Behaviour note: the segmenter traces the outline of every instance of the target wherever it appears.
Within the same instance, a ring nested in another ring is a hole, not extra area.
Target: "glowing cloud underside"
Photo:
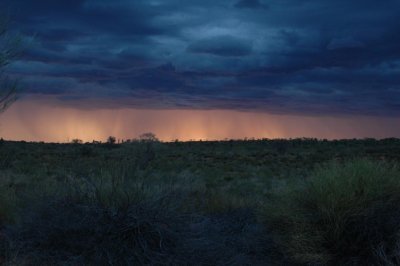
[[[145,132],[154,132],[162,141],[181,140],[212,140],[248,138],[287,138],[310,137],[334,139],[343,138],[357,138],[372,137],[377,138],[400,137],[400,118],[365,117],[313,117],[286,115],[273,115],[262,113],[241,112],[226,110],[157,110],[135,109],[76,109],[69,107],[58,107],[33,101],[19,101],[0,117],[0,136],[5,139],[17,140],[57,142],[66,142],[76,138],[86,141],[99,140],[104,140],[109,136],[114,136],[120,139],[132,139]]]

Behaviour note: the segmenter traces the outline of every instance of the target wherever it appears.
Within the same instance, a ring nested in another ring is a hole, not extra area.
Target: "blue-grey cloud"
[[[398,15],[400,11],[400,2],[396,0],[386,0],[384,4],[371,0],[337,1],[301,0],[231,0],[211,1],[107,0],[61,0],[57,1],[5,0],[4,6],[9,10],[14,21],[12,26],[23,34],[34,37],[34,41],[26,53],[10,69],[10,74],[23,78],[27,86],[26,93],[57,95],[62,99],[81,99],[93,97],[115,100],[124,97],[123,105],[136,99],[153,101],[150,106],[164,108],[223,108],[267,111],[283,113],[346,113],[400,115],[400,41]]]
[[[264,4],[263,4],[258,0],[239,0],[234,6],[238,8],[266,8],[268,7]]]
[[[341,49],[361,48],[365,46],[364,45],[362,42],[356,40],[351,37],[345,37],[343,38],[336,38],[332,39],[327,48],[330,50]]]
[[[194,53],[200,53],[211,54],[221,56],[245,56],[250,54],[252,50],[251,44],[250,44],[244,40],[230,36],[217,36],[212,38],[204,39],[200,40],[193,43],[188,47],[188,51]]]

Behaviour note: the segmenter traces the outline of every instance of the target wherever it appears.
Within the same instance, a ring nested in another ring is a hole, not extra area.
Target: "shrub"
[[[264,265],[271,260],[265,255],[265,251],[271,248],[271,242],[262,226],[257,225],[255,217],[250,211],[242,210],[207,217],[193,214],[182,214],[170,208],[165,208],[165,203],[156,201],[131,205],[126,209],[121,210],[100,206],[94,203],[72,202],[66,201],[47,202],[25,214],[19,225],[7,227],[6,236],[15,243],[12,254],[18,254],[14,265],[20,265],[29,261],[26,265]]]
[[[70,142],[73,144],[81,144],[84,142],[80,139],[74,139]]]
[[[143,142],[155,142],[159,141],[155,134],[150,132],[146,133],[144,133],[139,136],[139,140]]]
[[[74,178],[59,182],[54,189],[45,188],[47,192],[36,195],[21,208],[16,222],[5,226],[0,235],[6,238],[0,240],[0,259],[4,258],[5,265],[264,265],[271,260],[267,251],[272,249],[272,242],[262,225],[257,223],[255,215],[248,209],[231,210],[227,212],[205,216],[196,210],[189,200],[196,184],[190,177],[178,176],[179,183],[160,176],[158,181],[157,177],[143,179],[132,176],[128,179],[126,170],[116,167],[114,172],[90,178]]]
[[[356,159],[343,164],[332,162],[316,169],[312,176],[304,182],[293,185],[288,185],[284,191],[280,191],[264,208],[263,215],[267,224],[276,234],[276,239],[294,261],[310,265],[389,265],[389,262],[396,266],[400,258],[399,246],[400,218],[400,172],[396,166],[383,162],[375,162],[364,159]]]
[[[107,144],[111,144],[112,145],[116,143],[116,138],[113,136],[109,136],[107,139]]]
[[[176,229],[181,227],[179,218],[175,218],[170,214],[166,213],[156,206],[132,206],[122,213],[93,204],[73,203],[67,202],[58,202],[36,209],[36,213],[29,213],[18,227],[13,229],[12,236],[19,242],[20,259],[31,261],[32,265],[45,263],[51,265],[57,264],[78,265],[102,265],[106,263],[112,265],[150,265],[173,264],[165,255],[174,253],[175,244],[180,236]]]

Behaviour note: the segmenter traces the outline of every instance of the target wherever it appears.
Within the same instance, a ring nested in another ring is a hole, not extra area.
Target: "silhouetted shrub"
[[[115,144],[116,142],[116,138],[112,136],[109,136],[107,139],[106,143],[109,144]]]
[[[73,144],[81,144],[84,142],[80,139],[74,139],[70,142]]]
[[[148,132],[149,133],[144,133],[139,136],[139,140],[143,142],[154,142],[159,141],[155,134],[154,133]]]
[[[331,163],[316,170],[311,178],[304,183],[297,183],[297,185],[290,185],[277,193],[275,200],[268,203],[264,211],[264,216],[268,224],[277,234],[280,243],[295,261],[311,265],[386,265],[390,262],[396,264],[400,258],[399,248],[400,218],[400,172],[396,166],[381,162],[374,162],[367,160],[354,160],[343,164]]]

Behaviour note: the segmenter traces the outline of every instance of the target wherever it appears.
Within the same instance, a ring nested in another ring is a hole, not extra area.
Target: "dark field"
[[[203,142],[180,142],[164,143],[153,141],[141,141],[119,144],[50,144],[1,141],[0,146],[0,264],[9,265],[400,265],[400,171],[397,165],[400,160],[400,139],[326,141],[310,139],[290,140],[262,140]]]

